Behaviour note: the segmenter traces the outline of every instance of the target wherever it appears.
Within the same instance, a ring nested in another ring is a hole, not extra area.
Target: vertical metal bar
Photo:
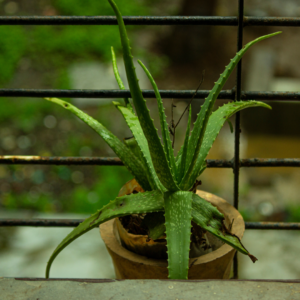
[[[239,166],[240,156],[240,130],[241,132],[240,123],[240,113],[237,113],[235,119],[235,131],[234,154],[234,169],[233,167],[234,173],[234,207],[238,209],[239,195],[239,172],[240,164]],[[243,38],[243,29],[244,7],[244,0],[239,0],[238,7],[238,21],[237,44],[237,51],[242,50]],[[242,60],[238,63],[237,67],[236,84],[236,88],[235,101],[240,101],[241,91],[241,80],[242,64]],[[234,258],[233,270],[234,274],[234,278],[237,279],[238,277],[238,263],[237,252]]]
[[[238,190],[239,186],[239,173],[240,147],[240,113],[237,113],[235,120],[235,133],[234,156],[234,204],[235,208],[238,208],[238,198],[239,194]],[[244,0],[239,0],[239,7],[238,14],[239,12],[238,21],[238,28],[237,47],[237,51],[242,50],[243,40],[243,27],[244,5]],[[240,101],[241,91],[242,63],[241,59],[237,66],[236,81],[236,86],[235,101]]]

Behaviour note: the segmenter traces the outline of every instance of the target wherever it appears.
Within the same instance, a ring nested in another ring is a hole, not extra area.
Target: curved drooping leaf
[[[54,251],[49,260],[47,265],[46,272],[46,278],[48,278],[51,266],[54,260],[59,253],[68,245],[73,241],[85,233],[105,222],[116,217],[124,216],[130,214],[134,213],[138,214],[140,213],[155,212],[160,211],[164,209],[164,205],[163,194],[158,191],[151,191],[147,192],[134,194],[118,197],[112,201],[100,210],[86,219],[73,230],[57,247]]]
[[[145,190],[152,190],[148,180],[146,175],[146,171],[142,164],[134,154],[114,135],[105,127],[100,123],[68,102],[55,98],[44,98],[47,100],[55,103],[70,111],[78,117],[98,133],[116,154],[122,161],[127,168],[143,188]]]
[[[159,180],[156,174],[151,157],[149,150],[148,143],[144,135],[138,119],[136,115],[129,109],[123,106],[116,102],[114,103],[122,114],[126,122],[135,138],[136,141],[142,153],[142,161],[147,171],[147,177],[153,190],[158,190],[165,191],[164,187]]]
[[[223,214],[219,212],[217,208],[213,206],[213,205],[196,194],[193,194],[192,197],[193,198],[192,203],[192,217],[193,221],[201,227],[214,235],[240,252],[244,254],[249,256],[254,263],[257,259],[247,251],[243,245],[238,237],[230,233],[223,223],[224,218]]]
[[[122,16],[115,3],[113,0],[108,0],[116,15],[119,27],[120,34],[123,52],[123,55],[128,82],[135,109],[145,136],[148,142],[149,147],[154,167],[158,176],[158,177],[167,190],[174,191],[179,190],[169,165],[167,158],[156,129],[147,107],[146,102],[142,95],[136,74],[129,43],[126,30]]]
[[[234,68],[248,49],[253,45],[258,42],[271,37],[282,32],[277,32],[269,35],[262,36],[245,45],[244,48],[239,51],[226,67],[224,72],[220,76],[220,77],[210,92],[203,105],[195,123],[191,136],[188,150],[187,159],[187,168],[183,179],[180,184],[180,188],[186,190],[186,187],[192,184],[191,181],[191,175],[197,171],[193,172],[200,150],[208,121],[212,111],[215,102],[221,90]]]
[[[198,156],[194,168],[189,176],[189,181],[185,181],[184,184],[179,184],[184,189],[191,187],[198,177],[203,171],[201,168],[204,164],[207,156],[216,138],[227,119],[237,112],[243,109],[251,107],[263,107],[271,109],[271,107],[263,102],[255,101],[239,101],[225,104],[212,113],[209,119],[204,136],[199,155]]]
[[[168,254],[168,263],[169,279],[187,279],[188,275],[189,261],[190,237],[191,233],[191,219],[192,197],[193,193],[185,191],[178,191],[173,193],[169,192],[165,193],[164,197],[165,207],[165,217],[166,235]]]
[[[188,123],[186,131],[185,138],[183,146],[182,151],[180,162],[180,164],[178,170],[177,182],[180,182],[182,179],[184,175],[186,167],[186,163],[188,147],[189,140],[190,134],[191,116],[192,113],[191,106],[189,108],[189,112]]]
[[[156,96],[158,107],[160,121],[162,137],[163,139],[164,148],[169,162],[169,166],[171,167],[171,171],[174,175],[175,174],[176,168],[175,163],[174,152],[172,147],[172,143],[170,137],[168,126],[166,119],[165,111],[161,97],[157,86],[150,72],[140,60],[137,61],[145,72],[147,76],[150,81]]]

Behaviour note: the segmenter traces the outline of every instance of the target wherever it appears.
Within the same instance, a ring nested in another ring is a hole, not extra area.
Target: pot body
[[[116,274],[116,279],[168,279],[167,260],[151,258],[137,254],[124,248],[121,244],[120,237],[115,219],[100,225],[100,233],[112,258]],[[224,244],[216,250],[198,257],[190,258],[190,265],[188,275],[188,279],[229,279],[231,267],[236,250],[227,244]],[[226,223],[230,224],[234,218],[231,231],[241,239],[245,229],[245,225],[242,217],[238,211],[224,200],[212,194],[202,191],[197,191],[198,195],[210,202],[215,206],[224,214]],[[126,233],[134,239],[147,239],[147,236],[140,236]]]

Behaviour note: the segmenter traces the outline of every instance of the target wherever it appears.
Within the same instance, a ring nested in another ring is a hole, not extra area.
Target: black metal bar
[[[234,150],[233,166],[234,178],[233,195],[234,201],[234,207],[238,210],[239,194],[239,180],[240,158],[240,134],[241,130],[240,125],[240,112],[237,112],[235,116],[235,127]],[[241,50],[243,45],[244,9],[244,0],[239,0],[238,5],[238,18],[237,41],[237,53]],[[241,101],[241,89],[242,63],[241,59],[237,65],[236,76],[236,86],[235,101]],[[238,279],[238,258],[236,253],[234,257],[233,270],[235,280]]]
[[[7,227],[25,226],[36,227],[75,227],[79,225],[85,219],[0,219],[0,226]]]
[[[53,157],[31,156],[0,156],[0,164],[16,164],[25,165],[29,164],[38,165],[95,165],[110,166],[115,165],[122,166],[124,165],[121,160],[117,157]]]
[[[245,222],[245,225],[246,229],[252,229],[271,230],[300,230],[300,223],[294,223],[276,222]]]
[[[263,92],[255,91],[242,91],[241,94],[241,100],[257,100],[276,101],[285,101],[283,100],[292,101],[299,101],[300,99],[300,92],[280,92],[270,91],[266,92],[262,91]]]
[[[85,220],[83,219],[8,219],[0,218],[0,226],[5,227],[27,226],[30,227],[75,227]],[[300,223],[290,222],[245,222],[245,228],[248,229],[271,230],[300,230]]]
[[[131,95],[130,90],[74,90],[41,89],[0,89],[0,96],[7,97],[50,97],[91,98],[122,98],[126,97],[130,99]],[[160,92],[162,97],[167,98],[190,98],[194,94],[195,90],[161,90]],[[155,94],[153,90],[142,90],[144,98],[155,98]],[[231,89],[226,91],[223,91],[221,97],[232,99],[232,93]],[[208,95],[209,91],[199,91],[195,97],[204,98]],[[299,97],[300,100],[300,94]]]
[[[241,159],[240,162],[240,167],[300,167],[300,158],[283,158],[285,159],[277,158],[252,158],[250,159]]]
[[[130,99],[131,95],[129,90],[97,90],[83,89],[85,90],[70,89],[66,90],[62,89],[0,89],[0,97],[30,97],[36,98],[51,97],[74,98],[122,98],[126,97]],[[266,92],[252,91],[242,91],[240,98],[242,100],[255,100],[278,101],[300,101],[300,92],[282,92],[270,91]],[[190,99],[196,91],[192,90],[160,90],[161,96],[166,99]],[[231,90],[224,90],[220,92],[218,99],[222,99],[235,100],[235,89]],[[195,98],[199,99],[203,99],[207,97],[210,91],[208,90],[197,91]],[[143,96],[146,98],[155,98],[154,90],[142,90]]]
[[[116,16],[0,16],[0,25],[117,25]],[[218,16],[124,16],[123,18],[126,25],[205,25],[228,26],[238,26],[238,18],[231,16],[226,17]],[[300,17],[256,17],[244,16],[244,26],[300,26]]]
[[[244,26],[279,26],[292,27],[296,27],[300,26],[300,18],[298,17],[252,17],[244,16]]]
[[[117,157],[53,157],[31,156],[0,156],[0,164],[4,164],[25,165],[29,164],[34,165],[84,165],[119,166],[123,166],[122,161]],[[240,159],[240,167],[300,167],[300,158],[286,158],[282,159],[272,158],[253,158],[249,159]],[[207,159],[207,168],[233,168],[233,160],[227,160]]]
[[[234,173],[234,206],[237,210],[238,208],[239,182],[240,152],[240,130],[241,132],[240,123],[240,113],[238,112],[235,116],[235,128],[234,151],[234,167],[233,165]],[[237,42],[237,52],[241,50],[243,45],[243,29],[244,23],[243,25],[244,9],[244,0],[239,0],[238,11],[238,19]],[[236,76],[236,86],[235,101],[241,101],[241,94],[242,62],[242,58],[237,65]]]
[[[253,158],[249,159],[240,159],[239,167],[300,167],[300,158],[286,158],[282,159],[274,158]],[[207,164],[207,168],[233,168],[234,164],[233,160],[217,160],[208,159],[206,160]]]
[[[117,25],[117,21],[115,16],[2,16],[0,19],[0,25]],[[218,25],[237,26],[237,17],[225,17],[203,16],[123,16],[123,18],[125,25]]]

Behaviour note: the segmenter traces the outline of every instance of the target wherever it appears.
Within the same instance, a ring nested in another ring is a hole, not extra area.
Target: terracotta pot
[[[100,227],[100,234],[112,258],[116,274],[117,279],[168,279],[167,259],[156,259],[140,255],[128,250],[121,245],[121,241],[117,226],[116,219],[104,223]],[[236,250],[226,244],[224,244],[216,250],[198,257],[190,258],[190,266],[188,276],[189,279],[228,279],[229,277],[233,258]],[[198,195],[210,202],[220,210],[224,214],[227,225],[234,219],[231,231],[241,239],[243,235],[245,228],[244,222],[242,217],[238,211],[224,200],[212,194],[201,191],[197,191]],[[142,241],[148,242],[150,249],[153,242],[147,240],[147,236],[135,235],[127,233],[128,236],[139,243]],[[121,235],[123,234],[121,229]]]

